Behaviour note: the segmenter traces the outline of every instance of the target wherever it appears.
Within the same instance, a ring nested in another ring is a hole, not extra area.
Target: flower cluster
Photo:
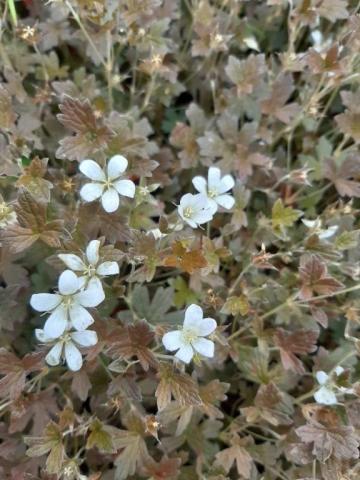
[[[59,364],[63,355],[70,370],[77,371],[82,367],[82,357],[78,347],[90,347],[97,343],[97,333],[86,329],[95,322],[88,308],[96,307],[106,298],[101,281],[102,276],[114,275],[119,273],[119,268],[117,262],[101,262],[99,254],[100,241],[94,240],[88,244],[83,261],[79,256],[72,254],[59,254],[59,258],[72,270],[65,270],[59,277],[57,293],[45,293],[33,294],[30,301],[31,306],[38,312],[45,312],[50,314],[45,323],[43,329],[36,329],[35,333],[38,340],[52,346],[46,357],[47,364],[54,366]],[[80,272],[81,276],[77,276],[73,271]]]

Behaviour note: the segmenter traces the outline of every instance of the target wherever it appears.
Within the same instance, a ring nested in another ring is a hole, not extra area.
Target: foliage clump
[[[359,243],[360,156],[360,21],[358,3],[350,0],[242,1],[244,0],[3,1],[1,5],[0,46],[0,279],[0,477],[11,480],[240,479],[257,480],[355,480],[359,478],[360,406],[359,361],[360,258]]]

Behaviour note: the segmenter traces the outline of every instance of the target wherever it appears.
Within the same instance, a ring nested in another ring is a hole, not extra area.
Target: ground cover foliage
[[[0,93],[0,300],[0,478],[15,480],[235,479],[264,480],[354,480],[359,478],[360,405],[359,328],[360,256],[359,250],[360,142],[360,22],[358,2],[345,0],[253,1],[231,0],[97,0],[22,1],[2,0],[0,39],[1,74]]]

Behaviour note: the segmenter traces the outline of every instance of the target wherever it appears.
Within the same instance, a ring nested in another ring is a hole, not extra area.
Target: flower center
[[[95,275],[96,273],[96,268],[92,265],[88,265],[84,271],[85,275],[91,277]]]
[[[111,179],[107,179],[104,181],[104,185],[106,189],[109,189],[113,187],[112,181]]]
[[[193,214],[194,210],[192,207],[186,207],[183,214],[185,218],[191,218]]]
[[[65,307],[68,308],[73,304],[73,297],[71,296],[64,296],[62,302]]]
[[[196,340],[198,336],[196,331],[194,329],[186,328],[187,329],[183,329],[182,334],[183,341],[188,344],[190,344],[195,340]]]
[[[218,193],[216,189],[210,189],[209,188],[208,195],[210,198],[214,198],[214,197],[218,196]]]

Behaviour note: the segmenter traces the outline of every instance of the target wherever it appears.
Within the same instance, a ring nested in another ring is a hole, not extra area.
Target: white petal
[[[101,202],[103,207],[106,212],[111,213],[117,210],[119,206],[119,196],[117,192],[114,188],[110,188],[104,192],[101,198]]]
[[[323,371],[319,371],[315,373],[317,374],[315,375],[317,380],[320,385],[324,385],[328,380],[329,378],[328,374],[327,374]]]
[[[135,194],[136,187],[134,183],[130,180],[126,179],[122,179],[117,181],[113,183],[113,185],[119,194],[130,198],[134,198]]]
[[[201,193],[200,193],[193,196],[193,205],[196,210],[206,209],[209,208],[209,200],[208,196]]]
[[[43,343],[46,343],[54,340],[54,338],[52,337],[47,336],[44,331],[45,330],[39,329],[35,329],[35,335],[37,339],[38,340]]]
[[[128,163],[127,159],[124,156],[120,155],[115,155],[109,160],[107,168],[108,179],[114,179],[119,177],[127,169]]]
[[[323,385],[314,395],[314,397],[317,403],[323,404],[326,405],[333,405],[337,403],[337,401],[335,393],[329,389],[324,386]]]
[[[334,369],[334,371],[338,377],[340,375],[346,370],[341,366],[338,366]]]
[[[230,209],[234,206],[235,202],[234,198],[230,195],[224,194],[216,197],[215,200],[218,204],[226,209]]]
[[[176,350],[184,346],[184,344],[182,340],[182,332],[180,331],[172,331],[167,333],[163,336],[162,341],[163,344],[167,350],[172,351]]]
[[[81,258],[76,255],[72,254],[59,254],[58,257],[64,262],[66,266],[72,270],[77,271],[83,271],[86,267]]]
[[[97,181],[105,181],[106,179],[105,173],[99,165],[99,164],[92,160],[85,160],[80,163],[79,170],[86,176],[92,180]]]
[[[85,275],[81,275],[83,276],[78,277],[79,285],[79,290],[84,290],[87,285],[89,277]]]
[[[98,341],[97,335],[95,331],[91,331],[85,330],[86,331],[81,331],[73,332],[71,335],[72,339],[78,344],[84,347],[89,347],[95,345]]]
[[[186,363],[189,363],[191,360],[194,354],[194,352],[191,346],[189,345],[185,345],[181,347],[175,355],[175,357],[181,360]]]
[[[96,273],[103,276],[111,275],[115,275],[119,273],[119,266],[117,262],[111,261],[107,261],[109,262],[104,262],[97,267]]]
[[[193,219],[197,224],[201,224],[206,223],[212,220],[213,218],[213,211],[211,207],[209,205],[209,208],[205,210],[206,209],[201,210],[195,214],[194,213]]]
[[[235,184],[235,182],[232,176],[230,175],[225,175],[221,180],[219,185],[218,188],[218,192],[221,194],[227,192],[233,188]]]
[[[214,356],[214,344],[215,343],[210,340],[203,338],[199,338],[195,340],[192,343],[193,348],[199,353],[204,356],[211,358]]]
[[[192,182],[196,190],[201,193],[206,194],[207,192],[207,183],[205,178],[201,176],[197,176],[193,178]]]
[[[82,365],[82,357],[80,352],[76,346],[71,342],[67,342],[65,345],[65,357],[68,368],[73,371],[77,371],[81,369]]]
[[[93,240],[91,241],[90,241],[86,249],[86,255],[87,259],[92,266],[93,264],[93,266],[97,264],[99,260],[99,255],[100,241],[98,240]]]
[[[59,292],[63,295],[71,295],[75,293],[79,288],[79,283],[78,278],[74,272],[70,270],[66,270],[60,275],[59,280]]]
[[[194,198],[195,196],[189,193],[184,195],[183,195],[180,200],[180,207],[181,205],[184,209],[185,208],[189,206],[193,206],[194,202]]]
[[[318,235],[320,239],[326,239],[332,237],[337,231],[339,227],[337,226],[332,226],[325,230],[323,231]]]
[[[196,327],[198,332],[199,332],[198,335],[201,336],[206,336],[214,332],[217,327],[217,324],[215,320],[211,318],[204,318],[198,322]]]
[[[55,308],[61,303],[62,299],[61,295],[55,294],[42,293],[38,294],[33,294],[30,300],[30,304],[34,310],[41,312],[51,311]]]
[[[91,315],[85,308],[78,304],[73,304],[69,309],[69,313],[71,324],[76,330],[80,331],[84,330],[93,323],[94,323],[94,319]]]
[[[59,365],[60,361],[62,350],[63,345],[62,342],[57,342],[51,349],[48,353],[45,358],[45,360],[49,365],[54,366]]]
[[[193,228],[197,228],[198,226],[198,224],[193,220],[189,218],[182,217],[185,222]]]
[[[84,307],[96,307],[104,300],[105,296],[103,289],[99,287],[98,281],[93,282],[91,280],[86,290],[80,292],[75,295],[74,296],[76,302]],[[101,286],[101,281],[100,284]]]
[[[67,317],[68,319],[67,309],[62,305],[58,306],[48,318],[45,323],[44,327],[44,331],[45,335],[54,339],[60,337],[64,332],[67,326]]]
[[[208,188],[209,190],[213,190],[213,189],[217,190],[220,185],[221,172],[219,168],[215,167],[210,167],[208,171]]]
[[[91,202],[101,197],[102,194],[104,189],[104,185],[103,184],[95,183],[87,183],[81,188],[80,192],[80,196],[87,202]]]
[[[185,313],[184,324],[183,324],[185,328],[197,328],[198,325],[203,318],[203,311],[201,307],[195,304],[191,304],[186,310]]]

